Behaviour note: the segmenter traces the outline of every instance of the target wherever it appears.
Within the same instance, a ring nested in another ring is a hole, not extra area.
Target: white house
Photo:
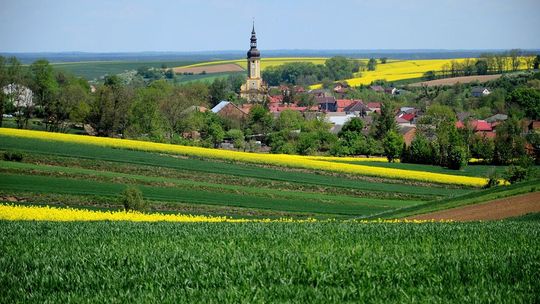
[[[491,93],[487,88],[483,87],[474,87],[471,92],[472,96],[475,97],[481,97],[489,95]]]

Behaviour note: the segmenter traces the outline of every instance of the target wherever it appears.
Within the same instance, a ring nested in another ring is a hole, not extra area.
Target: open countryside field
[[[426,71],[440,71],[445,64],[449,64],[453,60],[460,62],[466,59],[436,59],[434,60],[403,60],[389,61],[384,64],[377,64],[375,71],[364,71],[357,73],[356,77],[350,79],[346,79],[347,83],[352,86],[368,85],[377,80],[395,81],[409,79],[421,78]],[[321,85],[315,85],[311,88],[319,88]]]
[[[426,86],[430,87],[435,86],[441,86],[454,85],[459,83],[464,84],[473,82],[477,82],[481,83],[486,82],[500,78],[503,74],[496,74],[494,75],[482,75],[468,76],[454,77],[421,82],[410,84],[408,85],[413,87]]]
[[[24,154],[23,162],[0,161],[0,192],[3,198],[24,202],[46,203],[120,208],[117,198],[127,185],[136,185],[155,210],[194,212],[198,214],[280,217],[360,217],[373,215],[438,199],[478,191],[467,187],[446,187],[428,183],[408,183],[399,180],[350,176],[346,175],[322,174],[316,170],[294,170],[290,168],[261,166],[237,161],[225,162],[212,158],[179,157],[162,153],[153,153],[92,145],[8,136],[0,136],[3,150],[20,152]],[[66,197],[58,200],[58,195]]]
[[[192,61],[179,60],[181,61],[97,61],[75,62],[65,62],[51,63],[54,69],[72,74],[76,76],[83,77],[88,80],[97,79],[105,75],[112,75],[124,72],[130,70],[135,70],[141,67],[150,67],[159,68],[163,65],[170,67],[174,67],[180,65],[191,64],[194,62]]]
[[[398,179],[474,187],[483,187],[488,179],[481,177],[460,176],[420,171],[410,171],[398,169],[393,169],[327,161],[318,157],[281,154],[263,154],[222,150],[185,146],[109,138],[102,138],[76,135],[24,130],[8,129],[0,129],[0,135],[23,138],[36,139],[45,139],[58,142],[78,143],[82,144],[140,150],[145,151],[170,153],[194,157],[198,157],[267,165],[274,165],[283,167],[325,171],[356,175]]]
[[[539,275],[540,261],[540,227],[537,222],[511,221],[480,223],[375,223],[365,224],[353,222],[293,223],[169,223],[0,221],[0,247],[3,257],[0,261],[1,302],[43,303],[48,302],[109,302],[115,298],[130,302],[206,302],[238,303],[287,302],[292,298],[296,302],[319,303],[369,302],[380,303],[421,301],[443,303],[461,303],[463,298],[475,302],[509,302],[538,303],[540,293]]]
[[[237,71],[239,66],[244,71],[247,67],[246,59],[239,59],[235,60],[231,60],[213,61],[198,63],[182,66],[175,67],[174,70],[177,73],[181,73],[193,71],[206,71],[206,73],[212,73],[228,71],[232,72]],[[263,57],[261,60],[261,69],[263,70],[268,67],[272,66],[276,66],[288,63],[297,62],[310,62],[316,64],[324,64],[327,58],[313,57],[287,57],[267,58]]]

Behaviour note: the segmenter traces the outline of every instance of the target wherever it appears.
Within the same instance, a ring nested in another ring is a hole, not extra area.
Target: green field
[[[497,172],[499,176],[503,174],[507,168],[507,166],[495,166],[475,164],[471,164],[465,167],[460,170],[456,170],[450,169],[444,167],[432,165],[417,164],[409,163],[399,163],[377,162],[353,161],[335,161],[337,162],[355,164],[379,167],[400,169],[418,171],[423,171],[437,173],[466,176],[487,177],[491,171]]]
[[[151,67],[160,68],[164,64],[170,68],[181,65],[193,64],[197,62],[184,60],[182,61],[97,61],[75,62],[52,63],[53,68],[57,70],[67,72],[74,75],[86,78],[87,80],[97,79],[105,75],[110,75],[122,73],[128,70],[135,70],[141,67]]]
[[[540,229],[538,222],[524,220],[486,223],[369,224],[347,223],[266,223],[226,224],[195,223],[189,224],[109,222],[80,223],[42,222],[14,222],[0,221],[0,283],[2,287],[0,302],[40,303],[49,302],[159,302],[182,303],[194,302],[249,303],[287,302],[328,303],[411,303],[538,303],[540,299]]]
[[[120,208],[117,198],[127,185],[134,185],[142,191],[146,200],[151,201],[154,210],[186,211],[186,206],[197,214],[208,210],[210,206],[220,207],[214,212],[218,215],[274,216],[345,217],[361,217],[374,215],[435,200],[466,194],[477,190],[438,186],[427,184],[407,184],[389,180],[323,174],[301,170],[286,170],[279,168],[183,157],[129,150],[10,137],[1,137],[2,150],[22,152],[23,163],[0,161],[0,192],[25,198],[30,203],[54,203],[59,194],[69,196],[69,205],[99,205]],[[228,213],[224,207],[241,208]]]

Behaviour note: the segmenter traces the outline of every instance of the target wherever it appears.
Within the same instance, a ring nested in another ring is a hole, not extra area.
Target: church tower
[[[250,48],[247,54],[247,66],[248,76],[245,84],[241,88],[241,97],[245,99],[250,103],[257,102],[263,102],[266,96],[266,88],[263,82],[261,77],[260,58],[260,52],[257,48],[257,40],[255,30],[253,25],[250,41]]]

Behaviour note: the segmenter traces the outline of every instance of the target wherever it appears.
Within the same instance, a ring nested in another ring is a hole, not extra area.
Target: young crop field
[[[169,67],[173,67],[181,65],[193,64],[193,61],[178,60],[176,61],[97,61],[73,62],[51,63],[54,69],[70,73],[77,76],[83,77],[89,80],[96,79],[106,75],[112,75],[124,72],[128,70],[135,70],[141,67],[149,67],[160,68],[164,64]]]
[[[212,158],[177,157],[173,155],[66,142],[60,142],[20,137],[6,136],[0,138],[3,151],[18,151],[24,155],[23,162],[0,161],[0,193],[4,198],[13,197],[29,202],[58,204],[99,206],[121,208],[117,198],[127,185],[134,185],[141,190],[145,199],[151,202],[151,210],[191,211],[221,215],[257,216],[262,213],[271,217],[365,217],[438,199],[478,191],[470,188],[448,187],[426,183],[408,183],[398,180],[331,174],[313,171],[217,160]],[[231,212],[224,207],[244,209]],[[69,197],[67,201],[58,199],[58,195]],[[208,212],[208,206],[215,206],[214,211]]]
[[[0,221],[0,283],[2,287],[0,302],[40,303],[49,302],[251,302],[298,302],[321,303],[365,302],[384,303],[421,302],[428,303],[498,302],[536,303],[540,301],[540,227],[537,222],[526,220],[485,223],[377,223],[337,222],[275,223],[169,223]]]
[[[126,140],[110,138],[102,138],[68,134],[51,133],[35,131],[8,129],[2,128],[0,132],[0,136],[34,139],[44,139],[57,142],[62,142],[118,148],[139,150],[153,152],[169,153],[193,157],[257,164],[330,172],[392,179],[396,179],[453,185],[459,185],[473,187],[483,187],[488,179],[480,177],[460,176],[422,171],[407,170],[341,163],[323,160],[319,157],[312,158],[304,156],[279,154],[263,154],[231,151],[188,146],[173,145],[131,140]]]

